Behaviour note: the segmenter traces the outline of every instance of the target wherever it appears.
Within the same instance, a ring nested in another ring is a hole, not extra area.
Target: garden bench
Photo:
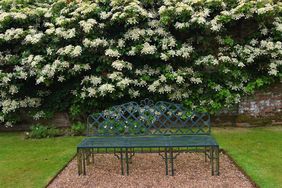
[[[124,175],[125,169],[128,176],[129,172],[129,167],[135,153],[152,152],[158,152],[163,160],[164,158],[166,175],[170,174],[174,176],[174,161],[181,152],[204,152],[205,161],[209,158],[212,175],[219,175],[219,146],[215,140],[210,134],[211,130],[210,121],[210,117],[208,113],[203,113],[191,112],[182,105],[174,103],[161,101],[154,103],[150,99],[145,99],[139,103],[131,102],[109,108],[100,113],[93,114],[88,117],[87,128],[87,136],[77,147],[78,173],[86,175],[86,166],[94,161],[94,154],[109,152],[113,152],[116,157],[120,160],[121,166],[121,174]]]

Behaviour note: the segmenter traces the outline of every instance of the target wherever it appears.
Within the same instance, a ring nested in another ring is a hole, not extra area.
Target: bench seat
[[[166,136],[162,135],[158,136],[154,135],[155,136],[126,136],[112,137],[106,136],[108,137],[89,137],[84,139],[78,146],[78,148],[138,148],[171,147],[218,147],[218,145],[214,138],[210,135],[170,135]]]

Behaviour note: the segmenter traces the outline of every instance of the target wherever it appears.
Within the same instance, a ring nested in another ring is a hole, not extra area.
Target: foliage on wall
[[[256,1],[248,0],[98,0],[75,2],[44,0],[33,1],[29,0],[1,0],[0,5],[0,120],[8,126],[20,120],[20,113],[25,112],[35,119],[49,117],[52,113],[60,111],[67,111],[74,117],[124,101],[147,97],[160,100],[161,99],[179,101],[192,109],[214,112],[238,103],[244,95],[251,94],[257,89],[273,82],[281,80],[282,60],[282,3],[274,0],[260,0]]]

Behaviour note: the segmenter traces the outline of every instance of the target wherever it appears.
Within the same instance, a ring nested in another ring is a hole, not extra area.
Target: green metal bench
[[[210,121],[210,117],[208,113],[189,112],[183,105],[169,102],[160,101],[156,103],[146,98],[139,103],[131,102],[112,107],[99,113],[88,116],[87,131],[87,137],[77,147],[78,173],[86,175],[86,166],[91,163],[94,163],[94,154],[112,152],[120,160],[121,166],[121,174],[124,175],[125,168],[127,176],[129,173],[129,167],[132,161],[133,156],[137,153],[152,152],[158,152],[163,160],[164,158],[166,175],[170,174],[174,176],[174,161],[181,152],[204,152],[205,161],[209,158],[212,175],[219,175],[219,146],[215,140],[210,134],[211,130]]]

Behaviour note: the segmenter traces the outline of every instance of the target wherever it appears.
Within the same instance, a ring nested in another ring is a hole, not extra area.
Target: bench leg
[[[218,177],[219,173],[219,147],[215,147],[215,152],[216,164],[215,175],[217,175]]]
[[[206,163],[207,161],[207,148],[205,147],[204,149],[205,161]]]
[[[123,154],[123,150],[121,147],[120,151],[120,155],[121,169],[121,174],[124,175],[124,163]]]
[[[87,159],[87,154],[85,150],[86,149],[82,149],[82,163],[83,175],[86,175],[86,159],[87,161],[86,157]]]
[[[171,170],[171,175],[174,176],[174,162],[173,159],[174,161],[173,152],[173,148],[170,148],[170,156]]]
[[[167,148],[165,148],[165,163],[166,171],[166,175],[168,175],[168,159],[167,152]]]
[[[89,165],[90,163],[91,149],[87,149],[86,152],[86,165]]]
[[[81,175],[82,173],[82,154],[80,149],[78,147],[77,149],[77,161],[78,175]]]
[[[94,148],[92,148],[91,151],[91,157],[92,159],[91,161],[94,165]]]
[[[213,175],[217,175],[218,177],[219,173],[219,147],[211,147],[210,158],[211,156],[211,174]]]
[[[129,152],[127,147],[126,149],[126,172],[128,176],[129,174]]]
[[[80,149],[82,148],[78,149],[77,150],[77,161],[78,171],[78,175],[82,175],[80,174],[86,175],[86,154],[84,150],[85,149]]]
[[[211,170],[211,174],[213,177],[214,173],[214,147],[211,147],[210,150],[210,158]]]

